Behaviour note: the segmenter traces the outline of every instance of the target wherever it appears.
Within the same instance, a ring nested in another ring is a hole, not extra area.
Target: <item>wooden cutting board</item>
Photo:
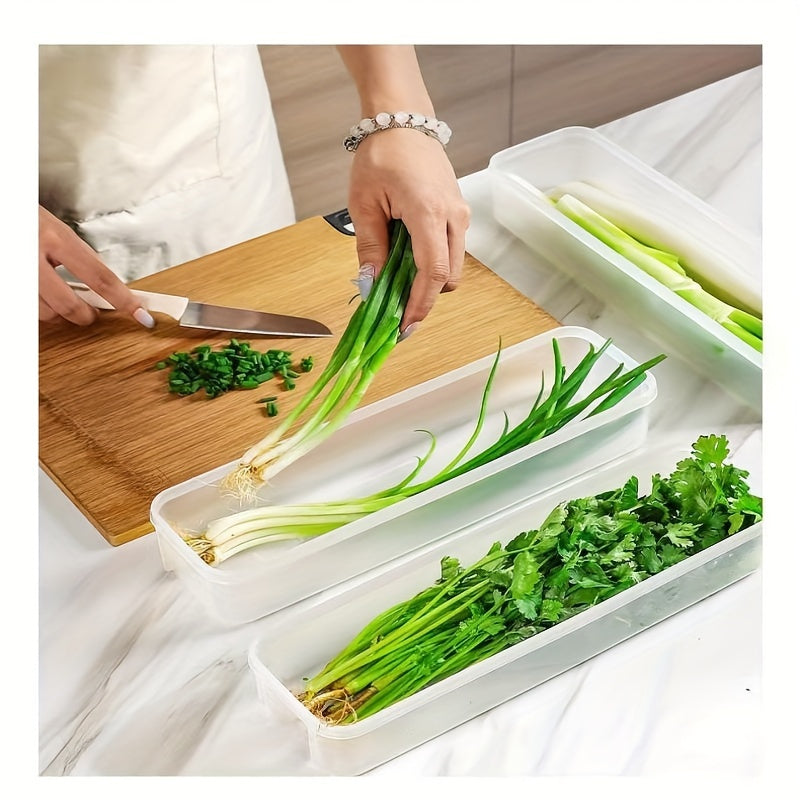
[[[275,347],[290,351],[296,359],[313,355],[316,369],[297,379],[295,391],[285,391],[271,381],[254,390],[235,390],[210,400],[202,393],[182,398],[167,391],[167,370],[156,370],[154,365],[174,352],[207,343],[215,347],[227,343],[232,335],[184,329],[168,317],[156,314],[158,326],[150,332],[117,312],[102,312],[99,321],[86,329],[65,322],[39,325],[39,456],[41,466],[113,546],[153,531],[148,514],[153,497],[164,489],[236,459],[282,418],[266,416],[257,399],[276,393],[281,414],[293,406],[325,364],[353,312],[357,263],[355,237],[344,235],[319,216],[136,281],[134,288],[189,296],[193,300],[315,318],[335,332],[332,338],[314,339],[238,336],[260,351]],[[495,352],[500,338],[507,346],[558,326],[558,322],[468,254],[460,287],[454,292],[441,295],[431,313],[414,334],[392,353],[365,396],[364,405]]]

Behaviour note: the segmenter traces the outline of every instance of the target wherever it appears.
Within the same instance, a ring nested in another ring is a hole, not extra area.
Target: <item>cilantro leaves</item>
[[[496,541],[485,556],[468,568],[449,555],[441,560],[441,578],[433,585],[375,618],[326,668],[324,675],[340,674],[340,680],[314,688],[327,698],[327,691],[346,692],[352,704],[343,718],[351,722],[356,705],[361,719],[441,679],[559,623],[750,526],[762,518],[762,499],[750,493],[746,480],[748,473],[726,462],[730,450],[725,436],[701,436],[693,445],[691,456],[680,461],[669,476],[653,475],[649,492],[641,494],[637,478],[632,476],[618,489],[563,502],[554,508],[539,528],[521,532],[504,546]]]

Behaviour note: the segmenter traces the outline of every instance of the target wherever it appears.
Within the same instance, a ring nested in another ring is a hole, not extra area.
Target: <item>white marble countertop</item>
[[[282,723],[259,702],[246,652],[264,621],[230,628],[207,620],[171,575],[163,571],[154,535],[112,549],[51,481],[39,473],[40,564],[39,695],[40,771],[42,776],[319,776],[308,755],[305,730]],[[761,571],[577,667],[371,771],[374,777],[463,776],[673,776],[752,778],[761,775],[763,760],[761,641]],[[761,69],[754,69],[601,127],[602,133],[755,233],[761,234]],[[564,323],[592,327],[637,359],[653,350],[612,311],[563,277],[542,279],[525,247],[490,219],[485,174],[478,173],[461,181],[474,213],[467,248]],[[659,393],[651,415],[650,434],[733,426],[740,431],[760,430],[760,417],[674,359],[659,367]]]

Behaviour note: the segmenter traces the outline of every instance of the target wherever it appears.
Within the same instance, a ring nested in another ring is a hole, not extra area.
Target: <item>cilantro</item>
[[[453,578],[459,573],[463,571],[459,561],[457,559],[450,557],[444,557],[441,561],[441,581],[444,582]]]
[[[454,556],[441,559],[441,577],[432,586],[376,618],[339,657],[346,680],[360,687],[370,684],[371,676],[380,676],[380,688],[373,682],[374,695],[359,710],[363,716],[381,703],[386,705],[574,616],[688,558],[707,547],[754,524],[762,518],[762,500],[749,491],[746,472],[726,462],[729,452],[727,438],[710,434],[695,441],[691,456],[680,461],[668,476],[652,475],[650,490],[642,493],[635,475],[615,490],[559,503],[537,528],[525,529],[504,546],[496,541],[484,557],[466,568]]]
[[[538,569],[538,562],[531,552],[527,551],[523,551],[516,556],[513,563],[512,572],[511,593],[513,598],[520,598],[530,593],[542,577]]]

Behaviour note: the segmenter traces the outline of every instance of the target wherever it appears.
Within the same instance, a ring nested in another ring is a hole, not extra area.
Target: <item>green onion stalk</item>
[[[244,453],[237,467],[223,482],[223,488],[243,498],[252,498],[257,488],[333,434],[359,404],[373,379],[398,342],[401,319],[416,271],[409,234],[401,220],[392,222],[389,256],[366,299],[362,300],[352,316],[327,365],[300,401],[277,427]],[[291,436],[287,435],[291,427],[300,421],[304,414],[306,418],[301,427]],[[316,408],[310,408],[318,400]]]
[[[744,310],[731,305],[719,299],[687,274],[676,254],[645,244],[572,195],[563,194],[554,203],[555,208],[662,284],[743,341],[759,352],[763,351],[763,324],[760,318]]]
[[[581,395],[581,389],[600,358],[611,344],[610,338],[598,347],[590,344],[585,354],[570,371],[563,363],[557,339],[552,339],[554,365],[552,383],[547,390],[543,370],[538,391],[525,418],[512,427],[506,414],[503,430],[495,441],[477,453],[471,453],[484,425],[491,389],[499,365],[502,347],[498,347],[484,387],[473,432],[450,462],[433,475],[424,479],[418,477],[436,448],[436,439],[432,434],[427,452],[418,458],[415,466],[398,484],[368,496],[355,499],[320,502],[303,505],[280,505],[249,508],[212,521],[200,536],[188,535],[185,540],[206,563],[217,565],[234,555],[250,548],[286,539],[305,539],[323,534],[460,476],[554,433],[574,420],[599,414],[615,406],[645,380],[647,371],[666,357],[662,354],[626,370],[621,362],[596,384],[595,388]]]

